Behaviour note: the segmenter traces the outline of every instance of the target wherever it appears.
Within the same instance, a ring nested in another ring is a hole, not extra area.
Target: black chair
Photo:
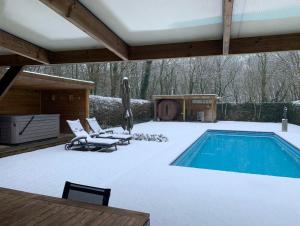
[[[73,183],[66,181],[63,193],[62,198],[66,199],[88,203],[93,204],[108,206],[108,205],[111,189],[106,189],[94,187],[87,186]]]

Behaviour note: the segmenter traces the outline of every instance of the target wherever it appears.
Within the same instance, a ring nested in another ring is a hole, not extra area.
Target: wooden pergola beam
[[[268,52],[293,51],[300,50],[300,33],[296,33],[298,34],[276,35],[268,36],[252,37],[232,39],[231,38],[231,42],[229,54],[244,54],[253,53]]]
[[[35,61],[30,59],[16,54],[11,54],[13,55],[0,55],[0,67],[3,66],[14,66],[31,65],[40,65],[43,63]]]
[[[131,47],[130,56],[129,60],[141,60],[154,59],[171,58],[186,57],[203,56],[222,55],[222,40],[214,40],[212,41],[203,41],[183,43],[168,44],[156,45],[151,45]],[[287,51],[300,50],[300,32],[295,34],[279,35],[268,36],[264,36],[245,38],[241,38],[231,39],[230,43],[230,47],[229,54],[238,54],[257,53],[264,52]]]
[[[100,20],[94,15],[85,7],[77,0],[39,0],[52,9],[60,15],[72,23],[86,33],[91,37],[103,43],[105,47],[111,51],[124,60],[128,60],[128,47],[126,43],[112,31]]]
[[[224,0],[223,3],[223,54],[227,55],[228,54],[229,54],[230,41],[231,29],[232,20],[233,4],[234,0]]]
[[[129,60],[141,60],[156,59],[171,58],[190,57],[203,56],[222,55],[222,40],[215,40],[213,41],[203,41],[171,44],[151,45],[139,46],[131,47],[130,50]],[[243,38],[231,39],[230,49],[229,54],[241,54],[265,52],[300,50],[300,33],[296,34],[280,35]],[[91,50],[84,50],[52,52],[50,55],[50,63],[53,64],[101,62],[121,61],[121,59],[106,49],[93,49]],[[15,55],[0,55],[0,66],[23,65],[37,65],[41,63]]]
[[[90,49],[88,50],[81,50],[63,51],[53,52],[49,54],[50,64],[63,64],[80,63],[99,62],[103,62],[122,61],[122,59],[117,56],[113,53],[107,49]],[[10,66],[31,65],[39,65],[43,63],[32,60],[16,54],[10,55],[0,55],[0,66]]]
[[[2,30],[0,30],[0,46],[5,48],[12,52],[30,59],[44,64],[49,64],[49,52],[46,50],[29,42],[22,39],[6,32]]]
[[[169,58],[189,57],[198,56],[221,55],[222,44],[220,40],[213,40],[211,41],[206,41],[188,42],[184,43],[164,44],[152,45],[138,46],[130,47],[130,55],[129,59],[132,60],[158,59]]]
[[[56,52],[51,55],[51,63],[54,64],[59,64],[78,63],[99,62],[107,62],[118,61],[122,61],[122,59],[107,49],[92,49],[88,50],[84,50],[66,51],[62,51]]]
[[[0,101],[12,85],[20,71],[22,70],[22,66],[11,66],[1,78],[0,81]]]

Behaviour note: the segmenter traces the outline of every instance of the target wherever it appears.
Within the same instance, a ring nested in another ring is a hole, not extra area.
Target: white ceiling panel
[[[107,0],[79,0],[84,5],[122,39],[130,45],[141,45],[222,39],[222,0]],[[105,47],[42,3],[37,0],[0,0],[0,28],[37,45],[53,51],[102,48]],[[300,0],[235,0],[233,9],[232,38],[294,33],[300,33]]]
[[[99,48],[103,46],[100,43],[91,38],[85,33],[59,15],[42,3],[37,0],[0,0],[0,29],[8,32],[47,49],[55,51],[58,50],[78,49],[95,48]]]
[[[170,0],[128,0],[124,1],[116,0],[81,0],[80,2],[86,6],[91,11],[126,42],[131,45],[137,45],[178,42],[214,39],[221,39],[222,35],[222,0]]]
[[[270,35],[285,34],[292,33],[296,33],[300,32],[300,0],[235,0],[233,9],[232,38],[241,37],[261,36]]]

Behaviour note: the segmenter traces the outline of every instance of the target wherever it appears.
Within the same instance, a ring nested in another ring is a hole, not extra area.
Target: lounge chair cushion
[[[100,133],[98,134],[102,133],[105,133],[105,130],[103,130],[97,121],[95,117],[91,118],[86,118],[87,121],[91,128],[95,133]]]
[[[79,119],[75,120],[67,120],[67,122],[72,131],[75,135],[76,137],[83,136],[90,137],[90,136],[84,129],[81,124]]]
[[[94,133],[98,133],[99,134],[98,137],[103,137],[101,138],[108,137],[106,138],[112,137],[110,138],[126,140],[133,138],[132,137],[131,135],[121,134],[107,134],[106,135],[105,130],[103,130],[97,121],[95,117],[91,118],[86,118],[87,121]]]
[[[128,140],[126,139],[130,139],[133,137],[131,135],[121,134],[111,134],[111,137],[113,137],[117,139],[123,139]]]
[[[96,134],[96,137],[104,138],[108,138],[112,137],[112,134]]]
[[[92,138],[84,129],[81,124],[79,119],[75,120],[67,120],[67,122],[69,125],[72,131],[75,135],[77,137],[86,137],[87,142],[90,143],[96,144],[111,145],[115,144],[119,142],[119,140],[111,139],[97,138]],[[109,136],[107,137],[109,138]]]
[[[116,144],[120,141],[116,140],[101,138],[94,138],[88,137],[87,140],[88,143],[96,144],[111,145]]]

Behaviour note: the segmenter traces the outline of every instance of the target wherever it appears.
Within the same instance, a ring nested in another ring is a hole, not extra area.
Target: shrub
[[[90,107],[90,117],[95,117],[100,122],[103,127],[116,126],[120,125],[122,120],[122,112],[123,110],[121,98],[116,98],[90,95],[89,99]],[[152,119],[153,111],[152,103],[146,100],[132,99],[131,102],[131,106],[135,123],[148,121]]]

